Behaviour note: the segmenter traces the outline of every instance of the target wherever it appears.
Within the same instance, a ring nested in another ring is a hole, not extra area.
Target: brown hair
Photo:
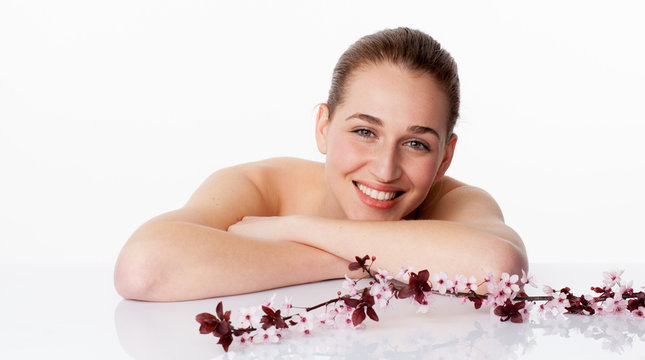
[[[436,79],[447,95],[449,104],[448,135],[452,132],[459,114],[460,98],[460,87],[456,63],[450,54],[435,40],[430,36],[418,30],[401,27],[396,29],[387,29],[361,38],[347,49],[340,58],[333,71],[331,86],[327,103],[331,118],[336,107],[342,103],[346,84],[353,71],[363,65],[370,64],[379,64],[386,61],[403,66],[409,70],[428,73]]]

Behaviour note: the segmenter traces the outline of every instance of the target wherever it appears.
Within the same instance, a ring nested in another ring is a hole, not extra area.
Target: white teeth
[[[396,196],[396,192],[385,192],[372,189],[362,184],[358,183],[357,182],[358,189],[366,195],[374,199],[382,201],[387,201],[391,200]]]

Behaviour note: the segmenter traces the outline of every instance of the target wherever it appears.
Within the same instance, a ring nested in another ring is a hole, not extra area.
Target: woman
[[[434,272],[445,271],[449,274],[480,275],[483,271],[499,276],[502,272],[519,273],[528,266],[525,249],[519,236],[505,224],[499,206],[486,192],[445,176],[454,154],[457,137],[453,132],[459,109],[459,82],[454,60],[435,40],[420,31],[401,28],[379,32],[361,39],[343,54],[334,70],[328,103],[320,105],[316,121],[316,139],[319,150],[326,155],[325,164],[283,157],[218,170],[200,186],[184,207],[155,217],[136,230],[121,252],[114,272],[117,291],[126,298],[156,301],[173,301],[229,295],[344,276],[354,256],[368,254],[376,257],[375,265],[395,274],[404,264]]]

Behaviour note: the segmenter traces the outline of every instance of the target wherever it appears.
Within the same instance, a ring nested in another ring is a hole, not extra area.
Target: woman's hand
[[[228,232],[242,236],[265,240],[266,241],[274,241],[295,240],[294,236],[297,232],[300,223],[299,219],[301,216],[293,215],[295,216],[274,216],[266,217],[248,216],[244,217],[238,222],[228,227]]]

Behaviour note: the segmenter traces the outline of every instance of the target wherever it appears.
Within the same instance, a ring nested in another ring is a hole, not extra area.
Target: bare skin
[[[207,179],[182,208],[153,218],[138,229],[124,246],[114,271],[117,291],[126,298],[153,301],[176,301],[228,295],[341,277],[348,273],[347,265],[357,255],[371,254],[377,257],[376,265],[395,274],[403,266],[411,265],[418,270],[429,268],[432,272],[445,271],[451,276],[458,274],[482,276],[482,270],[499,276],[502,272],[518,273],[527,268],[526,252],[519,236],[505,224],[498,204],[484,191],[444,176],[452,160],[457,138],[446,130],[446,97],[431,77],[409,72],[395,65],[381,64],[362,69],[354,75],[343,103],[331,115],[325,105],[321,106],[316,123],[317,148],[328,157],[325,164],[290,158],[271,159],[220,170]]]

